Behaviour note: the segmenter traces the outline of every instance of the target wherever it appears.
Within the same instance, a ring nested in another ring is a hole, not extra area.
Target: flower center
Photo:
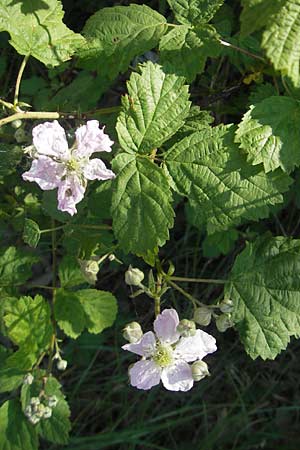
[[[157,364],[162,367],[165,367],[169,365],[173,362],[173,350],[171,346],[166,344],[158,344],[156,348],[156,351],[153,357],[153,359],[156,363]]]
[[[75,158],[71,158],[71,159],[67,161],[66,166],[67,166],[67,170],[72,171],[73,171],[77,172],[80,168],[79,162]]]

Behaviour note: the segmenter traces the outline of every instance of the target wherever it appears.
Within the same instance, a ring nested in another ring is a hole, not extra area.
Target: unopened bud
[[[199,381],[206,377],[210,375],[207,364],[203,361],[197,361],[193,363],[191,368],[192,370],[192,374],[193,378],[195,381]]]
[[[223,299],[221,303],[220,304],[220,311],[223,313],[230,313],[232,312],[234,307],[233,305],[233,301],[230,299]]]
[[[131,266],[130,265],[128,269],[125,273],[125,282],[127,285],[138,286],[140,285],[144,278],[144,273],[140,270],[138,268],[134,268]]]
[[[42,403],[38,405],[37,410],[35,414],[38,418],[43,418],[45,409],[46,408],[44,404],[43,405]]]
[[[34,379],[33,375],[30,373],[29,373],[25,375],[24,379],[23,384],[27,385],[31,385],[33,383]]]
[[[67,361],[65,360],[61,359],[57,361],[57,369],[61,371],[62,371],[66,370],[67,366]]]
[[[186,337],[195,335],[196,329],[196,325],[194,321],[186,319],[182,319],[179,323],[177,327],[177,331],[182,335],[180,336]]]
[[[25,416],[29,418],[30,416],[31,418],[32,412],[32,407],[29,405],[25,408],[24,412]]]
[[[22,124],[22,120],[18,119],[16,120],[14,120],[11,124],[12,127],[16,129],[20,128]]]
[[[194,314],[193,320],[198,324],[202,326],[207,326],[210,324],[212,315],[212,310],[209,308],[205,306],[202,306],[195,309]]]
[[[51,417],[52,415],[52,409],[50,407],[46,406],[45,406],[43,414],[43,419],[47,419]]]
[[[28,419],[31,424],[36,425],[40,420],[40,419],[37,415],[33,415],[29,417],[28,418]]]
[[[35,406],[40,404],[40,400],[39,397],[32,397],[30,400],[30,405]]]
[[[79,262],[82,273],[90,284],[94,284],[97,280],[97,275],[99,271],[99,266],[97,261],[91,260],[80,260]]]
[[[55,408],[58,402],[58,400],[56,396],[54,394],[52,397],[51,395],[48,399],[48,406],[51,408]]]
[[[143,335],[143,332],[141,327],[139,323],[137,322],[132,322],[127,325],[126,326],[123,331],[123,337],[128,341],[131,343],[134,343],[140,340]]]
[[[232,327],[233,325],[230,314],[223,314],[219,316],[218,316],[216,320],[216,326],[219,332],[224,332],[228,329]]]
[[[26,132],[23,128],[19,128],[15,131],[14,135],[15,139],[17,142],[18,143],[22,143],[27,141],[28,136]]]

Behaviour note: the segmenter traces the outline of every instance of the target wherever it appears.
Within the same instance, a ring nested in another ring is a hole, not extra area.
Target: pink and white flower
[[[194,383],[194,380],[190,363],[203,359],[206,355],[214,352],[217,350],[215,338],[201,330],[197,329],[194,335],[187,337],[181,336],[177,329],[179,322],[178,313],[173,309],[165,309],[162,313],[158,315],[154,322],[154,332],[150,331],[145,333],[138,342],[126,344],[122,348],[138,355],[143,358],[134,364],[129,370],[130,381],[131,385],[140,389],[147,390],[159,384],[161,380],[165,388],[172,391],[187,391],[191,389]]]
[[[106,180],[114,178],[115,174],[111,170],[107,169],[103,161],[97,158],[90,159],[93,153],[100,152],[111,152],[111,147],[113,144],[108,135],[103,132],[104,128],[100,129],[98,120],[91,120],[84,125],[79,127],[75,132],[76,138],[74,145],[69,149],[66,135],[64,130],[57,121],[43,123],[33,128],[34,159],[29,171],[25,172],[22,176],[24,180],[37,183],[44,190],[50,190],[58,188],[58,209],[65,211],[72,215],[77,212],[76,205],[83,199],[87,184],[87,180]]]

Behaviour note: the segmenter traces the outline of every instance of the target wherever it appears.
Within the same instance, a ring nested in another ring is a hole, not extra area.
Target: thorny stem
[[[263,57],[259,55],[253,53],[247,50],[241,48],[221,39],[219,39],[219,41],[221,45],[229,47],[247,55],[248,56],[252,57],[261,61],[265,63],[267,63],[266,59]]]
[[[16,82],[14,97],[14,106],[16,107],[18,104],[20,85],[23,73],[30,55],[29,54],[25,56],[21,64],[18,74]]]

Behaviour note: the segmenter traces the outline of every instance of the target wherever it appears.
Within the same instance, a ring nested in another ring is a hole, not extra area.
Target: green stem
[[[224,46],[229,47],[240,52],[245,54],[248,56],[252,57],[261,61],[265,63],[267,63],[266,59],[265,58],[261,56],[248,51],[248,50],[243,49],[228,42],[221,39],[219,39],[219,43]]]
[[[0,127],[16,120],[37,119],[58,119],[62,116],[60,113],[56,112],[38,112],[22,111],[24,112],[19,112],[11,115],[0,120]]]
[[[30,55],[26,55],[23,60],[19,70],[16,82],[14,97],[14,106],[18,106],[19,96],[20,85],[23,74],[25,68]]]
[[[166,279],[167,284],[168,284],[183,295],[185,297],[192,302],[192,303],[195,309],[197,306],[203,306],[205,305],[188,293],[183,289],[175,283],[169,278]],[[173,278],[172,276],[171,278]]]
[[[157,317],[160,313],[160,298],[158,297],[159,298],[155,298],[155,317]]]
[[[67,225],[63,225],[53,228],[46,229],[40,230],[40,232],[41,234],[56,231],[70,227],[87,229],[104,230],[110,230],[113,228],[109,225],[94,225],[76,224],[65,224]]]
[[[190,278],[182,277],[172,276],[167,278],[167,282],[168,280],[172,280],[180,282],[181,282],[203,283],[220,284],[226,284],[227,282],[227,280],[218,279],[214,279],[196,278]]]

